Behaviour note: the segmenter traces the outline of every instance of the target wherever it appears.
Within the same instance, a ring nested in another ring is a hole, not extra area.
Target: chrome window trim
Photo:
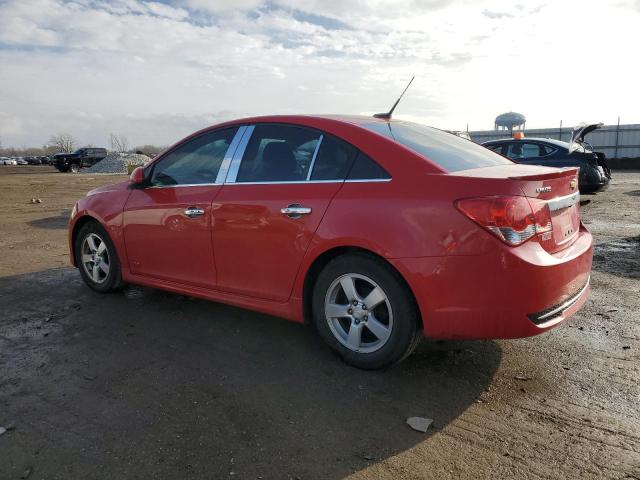
[[[254,124],[245,127],[245,130],[234,154],[224,180],[225,185],[235,183],[239,170],[243,156],[255,128]]]
[[[344,183],[344,180],[309,180],[311,181],[303,180],[298,180],[296,181],[275,181],[253,182],[243,182],[225,183],[225,185],[267,185],[280,184],[284,185],[295,184],[305,184],[340,183]]]
[[[345,183],[372,183],[389,182],[393,179],[391,178],[386,178],[384,179],[347,179],[346,178]]]
[[[229,146],[219,170],[216,179],[215,184],[223,184],[226,178],[232,161],[234,157],[236,151],[243,137],[245,132],[248,127],[246,126],[241,126],[236,133]]]
[[[287,181],[276,181],[254,182],[241,182],[225,183],[225,185],[267,185],[280,184],[284,185],[291,184],[307,184],[340,183],[378,183],[389,182],[393,179],[389,178],[390,179],[357,179],[345,180],[341,179],[327,180],[309,180]]]
[[[200,183],[196,184],[187,184],[165,185],[160,185],[145,187],[148,189],[160,189],[170,188],[193,187],[199,187],[216,186],[220,186],[223,184],[219,183]]]
[[[548,207],[550,211],[556,211],[572,206],[580,201],[580,192],[575,192],[575,193],[561,197],[549,200],[547,202]]]
[[[319,149],[325,135],[321,133],[317,144],[314,150],[314,151],[307,176],[306,180],[310,182],[313,170],[313,169],[315,165],[316,159]]]

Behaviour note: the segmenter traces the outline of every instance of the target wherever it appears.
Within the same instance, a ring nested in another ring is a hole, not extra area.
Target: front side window
[[[227,150],[238,128],[229,128],[222,130],[208,132],[186,142],[170,152],[154,164],[151,179],[151,185],[156,186],[187,185],[209,184],[214,183]]]
[[[236,180],[237,183],[248,182],[273,182],[306,181],[315,150],[321,136],[319,131],[299,126],[271,124],[260,124],[255,127],[242,159]]]
[[[512,164],[509,160],[473,142],[437,129],[409,122],[399,121],[375,122],[361,125],[366,128],[393,140],[423,156],[445,170],[451,172],[475,168]]]
[[[486,148],[499,154],[502,154],[503,146],[503,144],[492,144],[490,145],[485,145]]]

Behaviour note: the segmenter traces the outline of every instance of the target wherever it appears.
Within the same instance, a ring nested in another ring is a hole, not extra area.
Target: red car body
[[[124,281],[251,309],[301,322],[308,316],[309,286],[319,265],[342,251],[364,250],[390,264],[408,285],[417,303],[425,337],[449,339],[515,338],[536,335],[557,325],[580,308],[587,298],[592,256],[592,237],[580,220],[575,179],[578,170],[507,164],[451,172],[400,142],[365,128],[365,124],[385,125],[387,121],[362,117],[275,116],[244,119],[210,127],[182,141],[178,145],[204,132],[235,125],[278,124],[302,125],[341,138],[372,158],[391,175],[388,181],[349,181],[260,184],[227,183],[160,189],[134,189],[128,181],[95,189],[76,203],[69,226],[70,259],[75,265],[74,236],[83,223],[94,218],[107,230],[116,248]],[[515,246],[507,245],[465,213],[464,199],[517,197],[552,205],[552,230]],[[312,208],[311,214],[295,220],[281,214],[282,207],[298,203]],[[206,211],[197,219],[186,218],[182,212],[193,205]]]

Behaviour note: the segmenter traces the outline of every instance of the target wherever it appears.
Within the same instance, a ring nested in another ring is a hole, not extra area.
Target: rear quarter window
[[[359,152],[356,158],[347,178],[349,180],[383,180],[390,179],[391,177],[388,172],[368,156],[361,152]]]
[[[437,129],[409,122],[393,121],[391,122],[379,122],[364,124],[363,127],[389,138],[425,157],[448,172],[499,165],[508,165],[513,163],[504,157],[470,141]]]

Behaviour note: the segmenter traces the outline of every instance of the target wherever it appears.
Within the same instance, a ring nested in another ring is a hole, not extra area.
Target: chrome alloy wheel
[[[382,348],[389,338],[393,327],[393,315],[390,303],[386,294],[373,280],[363,275],[351,273],[339,276],[330,286],[325,297],[325,316],[331,331],[336,339],[346,348],[359,353],[372,353]]]
[[[84,238],[81,248],[81,262],[84,269],[87,274],[95,283],[100,284],[104,282],[108,277],[110,266],[110,261],[107,246],[103,239],[93,232]]]

